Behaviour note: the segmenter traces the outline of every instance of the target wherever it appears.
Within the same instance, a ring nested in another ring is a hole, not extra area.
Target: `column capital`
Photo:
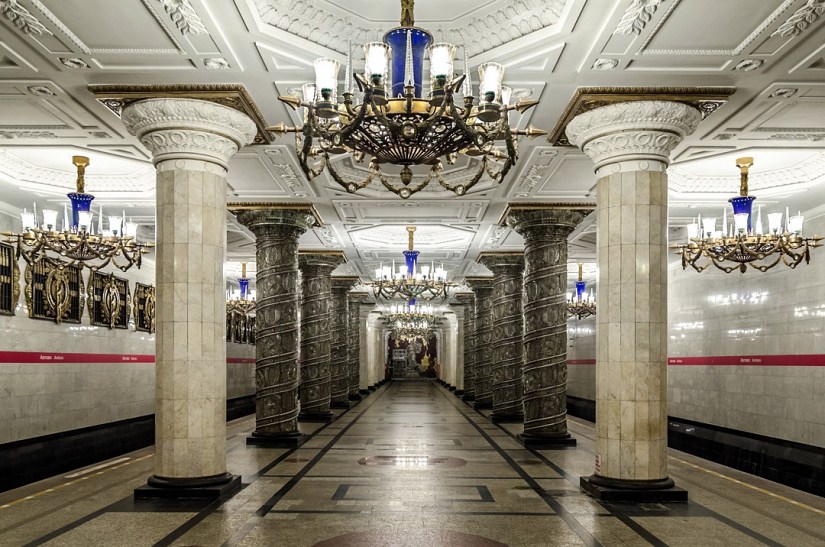
[[[370,295],[366,292],[361,292],[355,291],[357,292],[348,292],[348,298],[350,303],[360,304],[364,302],[362,301]]]
[[[504,217],[505,224],[512,228],[518,233],[526,238],[536,237],[556,241],[565,241],[569,235],[584,219],[593,209],[566,209],[559,207],[523,207],[516,204],[509,204]]]
[[[247,208],[236,210],[229,205],[230,212],[234,213],[238,221],[252,231],[257,237],[269,235],[278,236],[291,233],[296,239],[307,230],[317,224],[317,217],[310,208],[296,209],[260,208],[262,209]]]
[[[604,166],[633,160],[640,165],[620,170],[648,170],[650,161],[658,162],[666,167],[669,163],[669,154],[684,138],[695,130],[702,118],[700,110],[682,102],[658,100],[647,100],[614,103],[579,114],[566,126],[567,138],[592,159],[597,171]]]
[[[466,305],[473,304],[475,300],[475,295],[471,292],[465,292],[461,293],[458,293],[454,296],[458,303],[462,305]]]
[[[523,271],[524,267],[524,252],[483,252],[478,255],[477,261],[485,266],[492,271],[498,276],[500,274],[511,273],[515,275]]]
[[[247,116],[234,109],[208,101],[179,98],[157,98],[135,102],[123,109],[121,118],[130,134],[134,135],[153,155],[153,162],[156,166],[168,160],[181,160],[181,168],[193,168],[191,164],[187,165],[185,160],[193,160],[216,164],[226,169],[229,159],[242,147],[251,143],[257,132],[256,124]]]
[[[333,292],[341,292],[348,293],[354,286],[360,282],[360,278],[353,276],[336,276],[332,278],[332,288]]]
[[[340,250],[310,251],[303,251],[299,250],[298,255],[299,266],[303,273],[312,269],[318,272],[318,275],[330,275],[332,270],[338,266],[347,262],[344,252]]]
[[[494,277],[465,277],[465,283],[472,289],[474,294],[478,295],[479,291],[492,291],[494,282]]]

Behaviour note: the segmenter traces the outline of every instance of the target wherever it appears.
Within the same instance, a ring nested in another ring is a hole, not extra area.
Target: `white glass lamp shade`
[[[699,236],[698,231],[699,231],[699,227],[698,223],[692,223],[687,225],[687,231],[688,239],[691,240],[696,238]]]
[[[702,226],[703,234],[706,235],[714,233],[716,230],[716,217],[707,217],[702,219]]]
[[[386,79],[388,70],[390,54],[391,50],[389,46],[380,42],[371,42],[364,45],[365,67],[365,73],[368,77],[373,79],[379,77],[382,81]]]
[[[109,230],[112,234],[117,235],[121,235],[122,217],[118,216],[108,216],[109,226]]]
[[[774,234],[782,232],[782,213],[769,213],[768,216],[769,232]]]
[[[129,238],[136,238],[137,234],[138,224],[133,222],[125,222],[125,236]]]
[[[46,229],[51,230],[55,230],[57,226],[57,221],[58,211],[49,209],[44,209],[42,212],[43,221],[43,225]]]
[[[421,268],[421,272],[424,277],[428,277],[430,272],[430,267],[428,266],[422,265]]]
[[[337,85],[338,73],[340,69],[340,63],[334,59],[326,58],[319,58],[314,61],[314,65],[316,80],[315,84],[318,91],[326,100],[334,102],[337,94]],[[328,99],[326,95],[329,95]]]
[[[36,227],[35,213],[24,210],[21,214],[21,219],[24,231],[30,230]]]
[[[92,225],[92,213],[88,211],[78,211],[78,229],[81,231],[88,231]]]
[[[430,47],[430,72],[431,78],[435,78],[440,77],[444,78],[448,81],[452,79],[454,75],[454,61],[456,50],[456,46],[448,43],[436,43]]]
[[[306,83],[302,85],[302,93],[304,102],[310,103],[314,103],[316,99],[316,85],[313,83]]]
[[[736,232],[742,234],[746,234],[748,229],[748,220],[750,215],[747,213],[738,213],[733,215],[734,217],[734,227]]]
[[[504,68],[501,64],[493,62],[488,62],[479,66],[479,72],[480,80],[479,89],[481,97],[488,97],[491,93],[494,99],[501,96],[501,87],[504,74]]]
[[[504,106],[509,106],[512,95],[512,88],[508,86],[501,86],[501,104]]]
[[[801,214],[797,214],[799,215],[790,216],[788,220],[788,228],[789,232],[796,234],[801,234],[803,225],[804,218]]]

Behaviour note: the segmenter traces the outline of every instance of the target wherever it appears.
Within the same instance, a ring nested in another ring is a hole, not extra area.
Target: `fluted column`
[[[316,422],[328,422],[332,420],[333,415],[330,409],[330,326],[331,272],[346,260],[342,251],[325,251],[323,252],[299,252],[299,265],[302,277],[301,324],[301,357],[299,394],[301,411],[298,417],[299,421]]]
[[[566,303],[568,236],[593,207],[587,207],[582,210],[571,210],[570,205],[559,204],[542,207],[510,205],[506,216],[507,224],[524,237],[525,246],[524,299],[524,431],[519,437],[525,446],[537,448],[548,448],[556,446],[573,446],[577,442],[568,434],[566,418],[567,368],[567,307]]]
[[[347,358],[348,380],[348,399],[351,401],[361,401],[361,396],[359,392],[360,376],[360,345],[361,323],[360,310],[362,301],[368,294],[364,292],[350,292],[348,295],[348,319],[347,338],[348,354]]]
[[[475,312],[474,358],[475,368],[475,388],[476,396],[474,405],[475,409],[492,409],[492,387],[493,343],[492,339],[493,333],[493,277],[467,277],[464,282],[473,290],[476,299]]]
[[[475,297],[473,293],[458,293],[455,298],[463,308],[463,355],[464,387],[463,400],[468,401],[475,401],[475,344],[474,340],[475,336]]]
[[[348,293],[360,280],[356,277],[332,277],[332,292],[330,324],[331,342],[331,407],[336,408],[349,408],[349,363],[348,338],[347,334],[348,328],[348,312],[349,308]]]
[[[246,116],[230,108],[205,101],[182,99],[151,99],[134,103],[123,110],[122,119],[127,128],[152,154],[157,173],[156,282],[156,446],[155,473],[148,481],[148,485],[135,491],[136,497],[217,497],[240,485],[240,480],[226,472],[226,407],[225,284],[223,268],[226,245],[226,178],[228,161],[241,147],[251,142],[256,132],[255,124]]]
[[[578,115],[567,126],[567,136],[594,161],[597,175],[598,233],[598,257],[596,407],[596,469],[593,475],[581,479],[581,486],[597,498],[624,501],[686,501],[688,492],[677,488],[667,474],[667,201],[668,194],[666,169],[670,153],[682,139],[696,128],[702,116],[698,110],[683,103],[646,100],[608,105]]]
[[[311,206],[300,207],[283,204],[251,204],[247,206],[230,207],[240,223],[249,228],[256,236],[257,297],[256,306],[256,427],[252,435],[247,438],[247,444],[270,446],[295,446],[303,441],[297,422],[299,411],[298,399],[299,371],[298,367],[299,329],[298,238],[317,221]]]
[[[524,417],[523,410],[523,363],[524,359],[523,336],[523,310],[522,303],[524,260],[523,253],[482,253],[477,260],[493,272],[494,276],[492,303],[493,328],[492,333],[492,413],[490,417],[494,423],[513,422],[522,422]]]

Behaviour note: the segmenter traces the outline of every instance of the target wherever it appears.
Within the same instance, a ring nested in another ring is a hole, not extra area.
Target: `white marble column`
[[[156,284],[156,445],[155,474],[149,478],[147,486],[136,490],[136,497],[217,497],[240,485],[240,479],[226,472],[226,407],[225,284],[223,269],[226,244],[226,178],[228,161],[240,148],[252,141],[257,128],[249,118],[236,110],[210,102],[187,99],[150,99],[134,103],[123,110],[122,119],[127,128],[152,154],[157,173]]]
[[[687,492],[675,487],[667,472],[667,174],[670,153],[699,123],[702,114],[696,109],[684,103],[649,100],[611,104],[578,115],[567,126],[567,136],[594,161],[597,175],[598,253],[596,408],[596,467],[593,476],[582,478],[582,487],[596,498],[619,501],[687,501]]]

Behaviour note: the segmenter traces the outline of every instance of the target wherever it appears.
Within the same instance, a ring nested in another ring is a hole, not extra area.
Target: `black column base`
[[[331,403],[331,408],[342,409],[348,409],[352,406],[351,405],[349,401],[335,401]]]
[[[688,499],[688,491],[676,486],[671,478],[655,480],[631,480],[613,479],[599,476],[594,474],[588,477],[580,477],[580,487],[587,494],[600,501],[623,503],[686,503]]]
[[[362,398],[360,394],[358,393],[349,393],[348,397],[350,401],[360,402]]]
[[[210,500],[228,497],[228,496],[241,488],[241,476],[225,473],[214,477],[188,478],[166,478],[154,476],[149,477],[146,485],[134,489],[134,499],[206,499]]]
[[[557,448],[576,447],[577,441],[568,433],[552,435],[553,434],[546,435],[538,434],[522,433],[517,436],[517,440],[526,448],[541,449],[552,449]]]
[[[296,448],[306,442],[307,436],[298,431],[293,432],[272,434],[265,434],[254,432],[246,439],[246,444],[252,446],[258,446],[272,448]]]
[[[470,394],[464,393],[462,397],[462,400],[466,402],[476,401],[475,400],[475,394]]]
[[[523,423],[524,418],[524,414],[497,414],[494,412],[490,415],[490,419],[492,423]]]
[[[334,417],[333,412],[305,412],[307,413],[301,412],[298,416],[298,422],[321,423],[329,423],[333,421]]]
[[[449,385],[448,389],[452,392],[455,392],[457,389],[457,387],[452,385]]]
[[[475,409],[480,410],[491,409],[492,407],[492,401],[485,401],[481,400],[483,401],[475,401],[474,406]]]
[[[464,393],[464,390],[458,389],[457,388],[454,392],[454,395],[458,397],[462,397]]]
[[[367,396],[371,393],[369,389],[361,389],[360,388],[359,393],[362,397]]]

